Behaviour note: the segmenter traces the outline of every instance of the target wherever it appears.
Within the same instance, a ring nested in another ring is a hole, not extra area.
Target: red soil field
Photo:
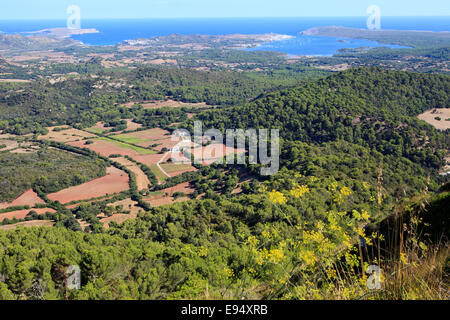
[[[111,198],[115,195],[112,195],[108,196],[92,200],[80,202],[73,204],[64,206],[68,209],[72,209],[77,207],[81,204],[86,204],[95,202],[100,201],[106,200]]]
[[[151,129],[150,129],[139,131],[124,134],[124,136],[128,136],[140,139],[157,140],[163,139],[170,138],[170,132],[161,128],[153,128]]]
[[[239,153],[245,152],[245,149],[240,149],[228,147],[223,144],[212,144],[205,147],[196,147],[191,149],[192,154],[194,155],[195,159],[200,159],[198,158],[203,157],[203,164],[208,165],[213,163],[217,160],[221,158],[225,158],[229,154],[234,153],[238,154]]]
[[[127,220],[131,219],[136,218],[138,213],[143,209],[137,206],[137,202],[130,199],[126,199],[114,203],[109,205],[112,206],[123,205],[123,210],[127,211],[131,211],[130,212],[129,214],[115,214],[109,217],[106,217],[100,220],[104,225],[106,229],[109,229],[109,223],[112,221],[116,222],[120,224]]]
[[[176,141],[171,141],[171,138],[167,138],[167,139],[158,140],[154,141],[148,145],[159,144],[151,149],[158,151],[162,151],[163,148],[167,148],[165,149],[169,150],[178,144],[178,142]]]
[[[30,211],[35,211],[38,215],[42,215],[46,213],[46,212],[50,212],[52,213],[56,211],[50,208],[37,208],[35,209],[31,209],[19,210],[0,214],[0,222],[7,218],[11,220],[15,217],[17,219],[23,219],[27,216]]]
[[[193,167],[192,167],[189,169],[181,171],[177,171],[168,173],[170,177],[175,177],[184,173],[187,172],[197,171],[197,169]]]
[[[189,182],[184,183],[180,184],[173,187],[161,190],[156,194],[144,198],[144,202],[145,201],[149,203],[155,207],[163,205],[186,201],[191,199],[188,197],[180,197],[175,199],[171,196],[176,192],[181,192],[188,195],[196,190],[189,186]]]
[[[44,204],[45,202],[40,198],[38,196],[32,189],[29,189],[13,201],[14,202],[8,203],[0,203],[0,209],[9,208],[7,207],[16,206],[23,206],[28,205],[33,208],[36,204]]]
[[[80,185],[65,189],[55,193],[48,195],[48,198],[53,201],[58,201],[63,204],[68,202],[94,198],[98,197],[105,196],[127,190],[129,187],[128,183],[129,177],[125,172],[114,167],[107,168],[107,173],[104,177],[98,178]]]
[[[171,142],[171,136],[168,131],[160,128],[153,128],[146,130],[133,132],[120,135],[122,137],[126,137],[135,138],[141,140],[146,140],[141,142],[137,142],[136,145],[143,147],[148,147],[155,144],[165,144],[160,147],[154,149],[159,151],[164,145],[169,146],[169,148],[178,142]],[[120,141],[120,136],[119,139]]]
[[[179,184],[173,187],[161,190],[164,194],[167,193],[170,195],[172,195],[176,192],[182,192],[186,194],[189,194],[195,191],[195,189],[191,188],[189,182],[184,182],[186,183]]]
[[[154,165],[158,163],[164,156],[164,154],[150,154],[146,155],[134,155],[132,158],[138,162],[142,163],[148,166]]]
[[[131,157],[139,153],[131,149],[127,148],[123,148],[119,146],[112,142],[101,140],[90,140],[94,143],[86,145],[86,141],[80,141],[70,142],[67,144],[74,146],[82,148],[88,148],[103,156],[108,157],[113,154],[120,154],[124,156],[127,155]]]

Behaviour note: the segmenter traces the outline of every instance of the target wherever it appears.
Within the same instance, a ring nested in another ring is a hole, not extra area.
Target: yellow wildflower
[[[256,274],[256,270],[252,267],[248,267],[247,270],[250,274],[255,275]]]
[[[271,234],[270,231],[266,230],[263,230],[261,234],[264,238],[269,239],[271,238]]]
[[[370,216],[368,212],[364,210],[361,211],[361,216],[364,220],[368,221],[370,218]]]
[[[336,279],[336,270],[334,269],[328,268],[326,271],[326,272],[328,279],[332,280]]]
[[[225,273],[228,278],[230,278],[234,277],[234,271],[232,269],[225,267],[224,270]]]
[[[304,262],[308,265],[313,266],[318,260],[313,251],[309,250],[307,250],[301,254],[301,257]]]
[[[303,196],[304,194],[309,193],[309,187],[305,185],[301,185],[303,186],[297,186],[290,190],[290,195],[296,198],[299,198]]]
[[[249,236],[247,240],[247,242],[248,242],[250,246],[255,247],[256,247],[256,246],[259,242],[259,240],[254,236]]]
[[[205,247],[201,247],[198,252],[198,256],[201,257],[206,257],[208,253],[207,249]]]
[[[263,185],[258,189],[259,194],[260,193],[264,193],[267,192],[267,186]]]
[[[347,187],[342,187],[344,188],[341,188],[340,192],[345,196],[349,196],[351,194],[351,190]]]
[[[338,185],[338,183],[336,182],[331,183],[328,187],[329,190],[331,191],[335,191],[337,189]]]
[[[343,236],[345,240],[344,239],[343,243],[346,247],[350,249],[351,247],[352,249],[351,238],[351,237],[345,233],[344,232]]]
[[[272,262],[277,263],[281,261],[284,257],[284,253],[279,249],[271,249],[269,253],[268,254],[268,260]]]
[[[323,231],[325,227],[325,223],[324,225],[323,221],[320,221],[320,220],[316,222],[316,226],[318,230]]]
[[[401,252],[403,253],[400,253],[400,259],[402,263],[406,265],[408,264],[408,260],[405,253]]]
[[[273,190],[273,191],[269,193],[269,197],[271,201],[275,204],[279,204],[281,205],[286,203],[286,199],[283,193]]]

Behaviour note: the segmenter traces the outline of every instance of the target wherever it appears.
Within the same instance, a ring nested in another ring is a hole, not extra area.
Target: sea
[[[332,55],[344,48],[350,49],[364,47],[386,47],[397,48],[397,46],[382,44],[372,41],[323,37],[304,36],[299,33],[313,27],[324,26],[340,26],[356,28],[367,28],[367,17],[324,17],[320,18],[304,17],[296,18],[199,18],[173,19],[95,20],[81,20],[81,28],[96,28],[101,33],[77,35],[71,37],[88,45],[115,45],[127,40],[174,34],[180,34],[184,35],[195,34],[221,35],[228,34],[258,34],[273,33],[289,35],[296,37],[289,40],[277,41],[259,46],[250,50],[258,50],[277,51],[292,55],[308,55],[325,56]],[[401,30],[450,31],[450,17],[444,16],[442,17],[381,17],[381,29]],[[0,31],[6,33],[23,33],[50,28],[66,27],[66,21],[58,20],[29,20],[25,21],[13,20],[2,20],[0,24]]]

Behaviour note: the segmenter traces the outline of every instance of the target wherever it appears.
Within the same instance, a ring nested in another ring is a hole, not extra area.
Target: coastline
[[[96,29],[92,28],[86,29],[81,29],[61,28],[47,28],[49,29],[44,29],[36,31],[22,32],[20,32],[20,34],[29,35],[38,35],[62,39],[69,38],[74,35],[92,34],[99,33],[100,33],[100,31]]]

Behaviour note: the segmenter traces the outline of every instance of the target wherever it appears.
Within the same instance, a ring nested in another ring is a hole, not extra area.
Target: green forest
[[[279,129],[281,138],[280,171],[271,177],[259,176],[260,165],[230,166],[218,164],[168,179],[160,184],[148,166],[137,163],[150,180],[149,192],[157,192],[186,181],[196,190],[189,201],[154,208],[143,200],[144,194],[137,190],[136,177],[129,169],[92,151],[54,142],[39,142],[40,151],[28,154],[0,153],[0,201],[9,201],[31,187],[58,213],[44,217],[57,223],[54,227],[20,228],[0,231],[0,299],[448,299],[448,276],[450,265],[448,245],[450,196],[447,176],[439,175],[449,151],[450,137],[448,131],[440,131],[416,117],[424,111],[449,106],[450,77],[446,75],[411,73],[375,68],[355,68],[338,73],[316,72],[281,67],[271,72],[241,73],[150,67],[142,67],[132,71],[102,70],[102,75],[123,81],[132,86],[109,86],[104,78],[84,77],[51,84],[44,80],[23,84],[0,84],[0,128],[3,132],[27,136],[36,144],[35,135],[48,132],[48,126],[69,125],[82,130],[102,120],[117,130],[124,129],[122,120],[130,119],[148,128],[193,128],[193,121],[202,120],[205,128]],[[109,199],[102,199],[70,209],[46,199],[46,194],[102,176],[109,164],[126,171],[130,178],[128,191]],[[109,204],[128,196],[142,209],[136,217],[121,224],[111,222],[106,230],[96,216],[101,213],[110,214]],[[179,108],[144,109],[141,103],[129,108],[121,104],[133,101],[141,102],[168,98],[189,103],[203,102],[219,108],[195,111],[192,119],[186,116],[193,109]],[[371,291],[366,287],[368,265],[379,265],[386,273],[382,291]],[[67,290],[63,271],[73,264],[81,267],[82,285],[81,290]],[[240,194],[231,193],[244,176]],[[89,227],[82,229],[77,219],[88,221]],[[403,244],[394,244],[400,236]]]

